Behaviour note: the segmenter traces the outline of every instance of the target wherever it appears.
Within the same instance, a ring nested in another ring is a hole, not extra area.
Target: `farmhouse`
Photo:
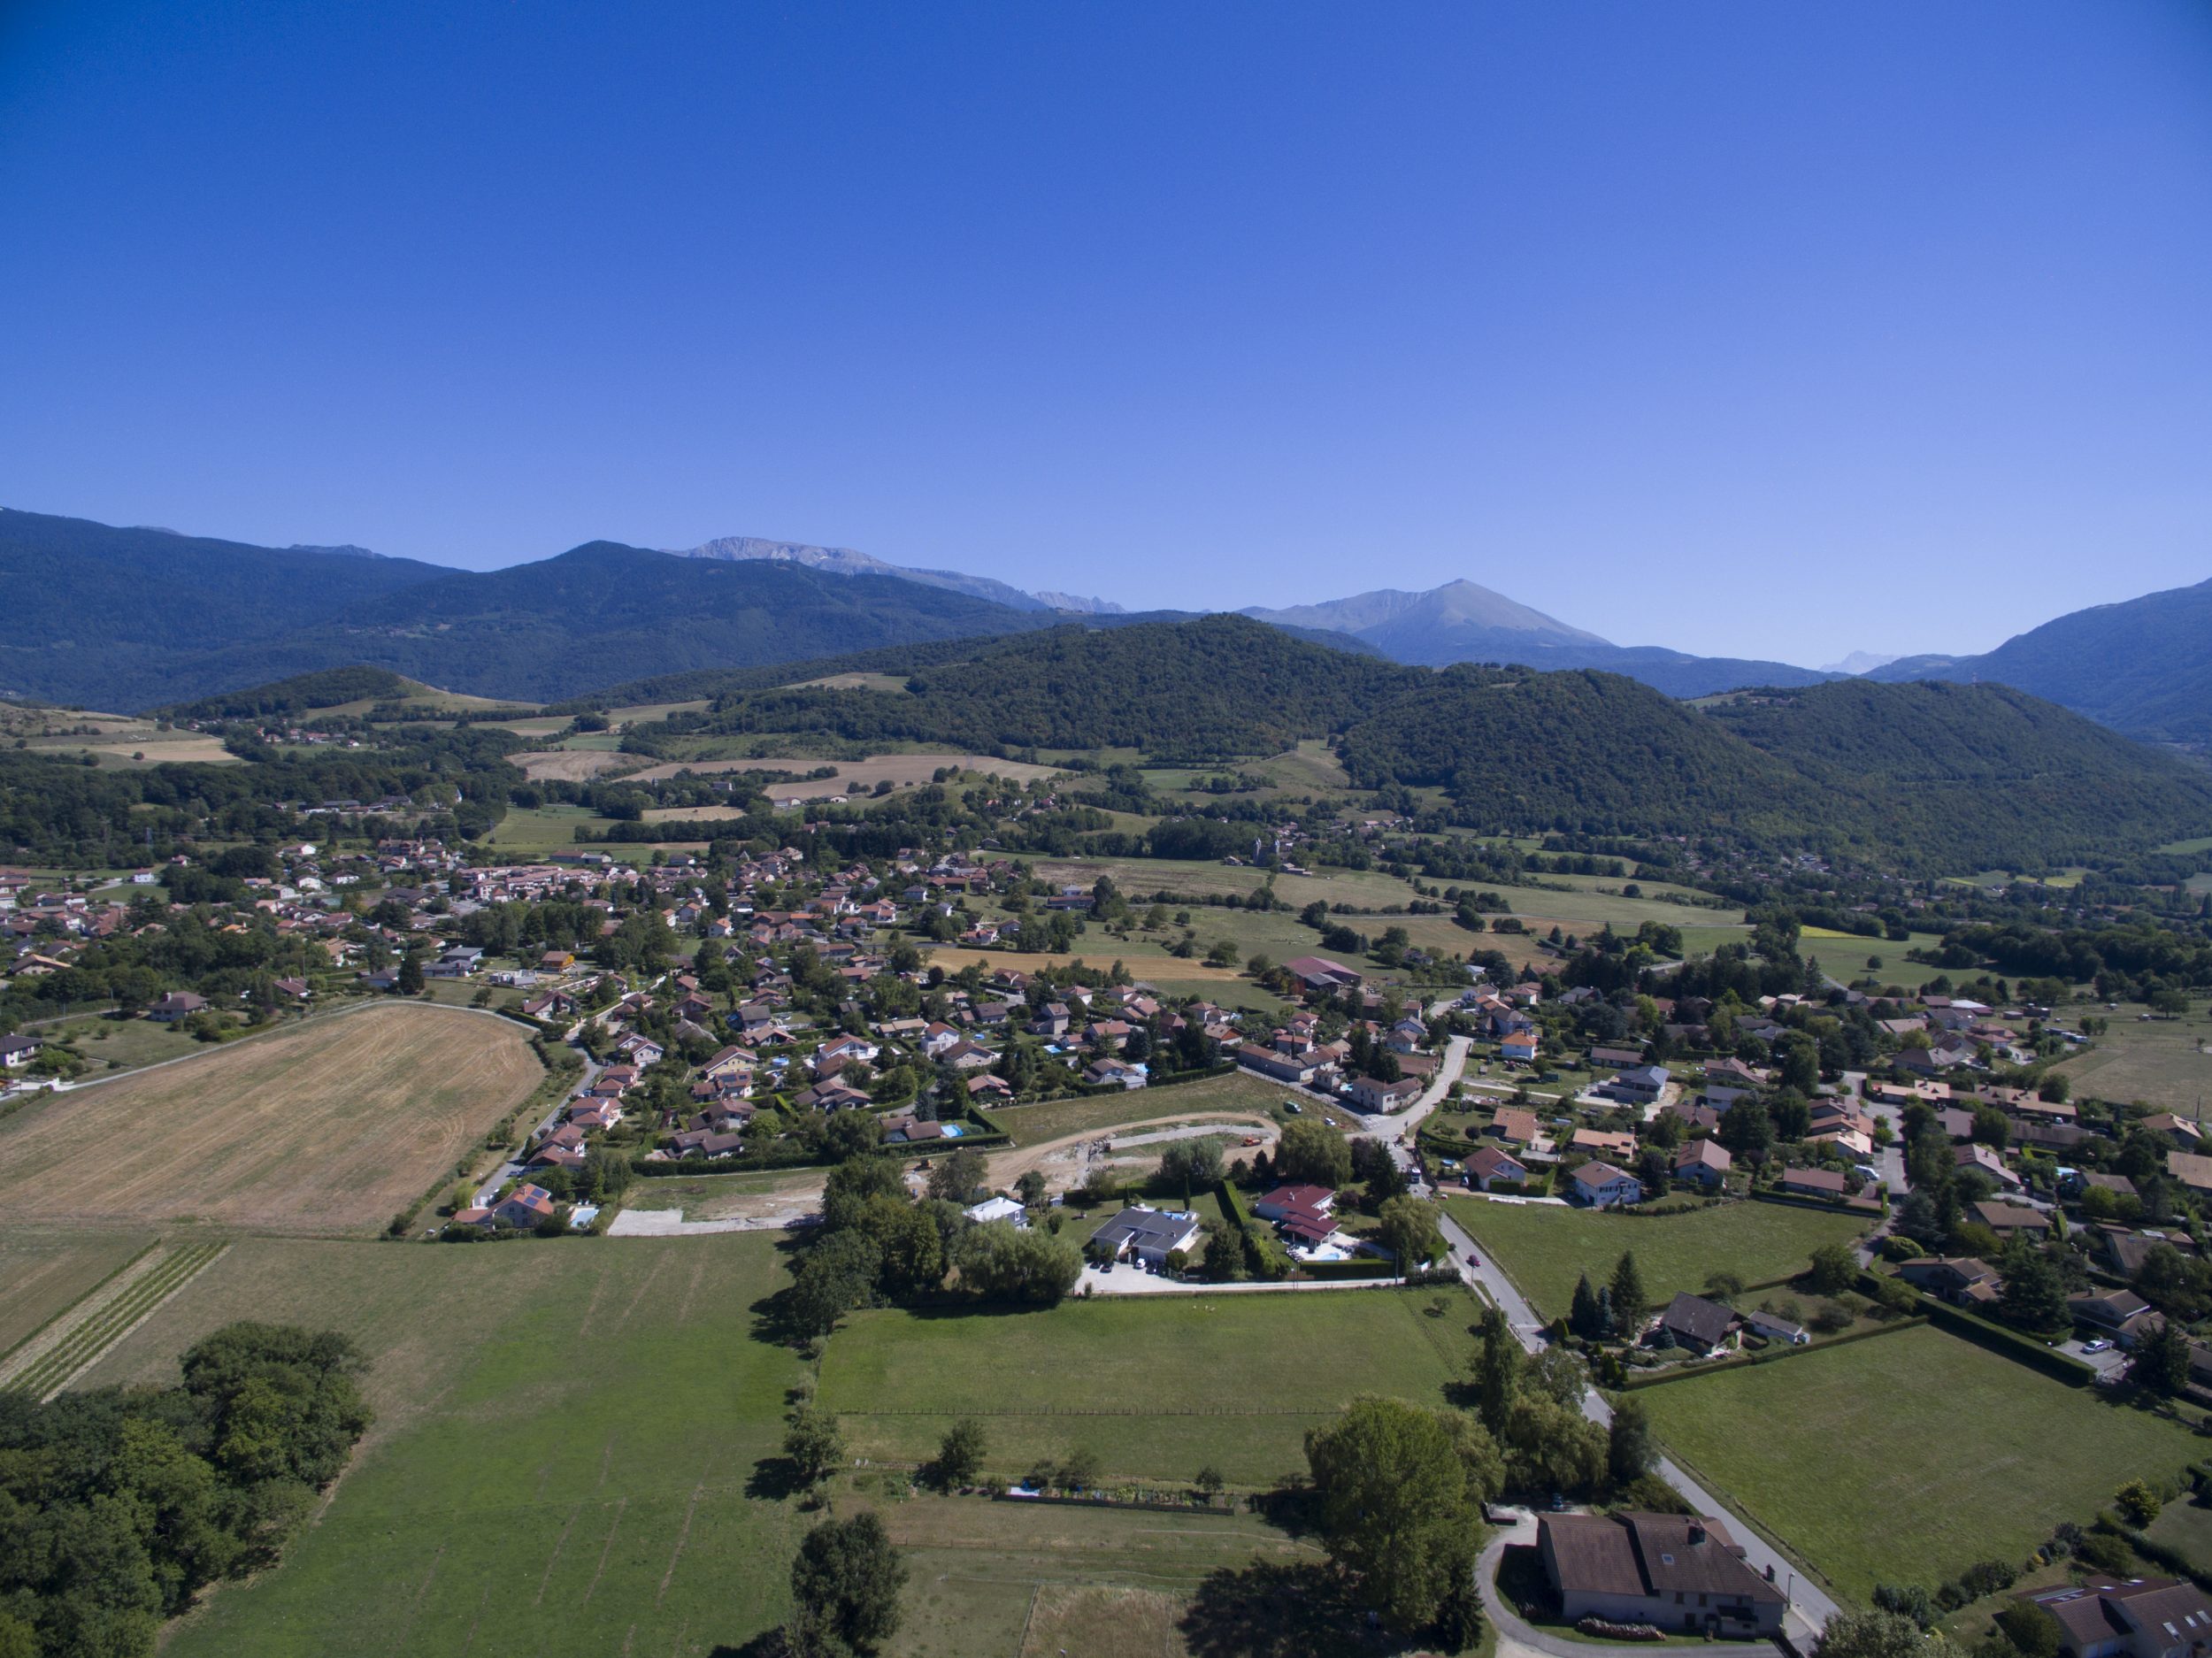
[[[1831,1170],[1809,1168],[1790,1170],[1785,1172],[1778,1183],[1782,1190],[1791,1194],[1839,1201],[1847,1196],[1847,1178],[1842,1173]]]
[[[1284,963],[1283,967],[1310,992],[1334,992],[1361,984],[1362,977],[1357,971],[1331,960],[1312,956],[1300,956]]]
[[[1724,1183],[1732,1165],[1731,1153],[1710,1139],[1697,1139],[1685,1143],[1677,1155],[1673,1171],[1675,1179],[1700,1186],[1709,1191],[1718,1189]]]
[[[208,1004],[206,999],[192,992],[170,992],[153,1003],[148,1010],[147,1017],[154,1022],[167,1024],[174,1023],[206,1008]]]
[[[15,1068],[27,1063],[39,1053],[41,1044],[36,1039],[26,1036],[0,1037],[0,1068]]]
[[[1986,1263],[1972,1257],[1936,1257],[1907,1261],[1900,1265],[1899,1276],[1916,1287],[1960,1307],[1984,1307],[1997,1301],[2000,1292],[1999,1274]]]
[[[1636,1065],[1622,1071],[1604,1084],[1599,1092],[1609,1097],[1633,1103],[1648,1104],[1656,1101],[1668,1086],[1671,1074],[1663,1065]]]
[[[1538,1119],[1532,1111],[1517,1108],[1505,1108],[1497,1110],[1487,1131],[1509,1144],[1523,1148],[1532,1147],[1540,1133]]]
[[[1539,1551],[1547,1577],[1561,1601],[1563,1614],[1570,1622],[1593,1616],[1617,1623],[1651,1624],[1663,1630],[1771,1636],[1780,1632],[1787,1602],[1783,1591],[1747,1563],[1724,1525],[1696,1516],[1630,1513],[1614,1516],[1548,1515],[1539,1517]]]
[[[2048,1216],[2037,1209],[2003,1202],[1985,1201],[1969,1205],[1969,1214],[2004,1239],[2023,1233],[2040,1235],[2049,1231]]]

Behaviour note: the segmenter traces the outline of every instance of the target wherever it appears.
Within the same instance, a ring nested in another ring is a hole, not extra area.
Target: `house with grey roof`
[[[1133,1259],[1156,1270],[1164,1267],[1168,1255],[1179,1250],[1189,1253],[1201,1232],[1198,1215],[1186,1211],[1157,1210],[1141,1204],[1128,1208],[1097,1229],[1087,1246],[1093,1256],[1110,1261]]]

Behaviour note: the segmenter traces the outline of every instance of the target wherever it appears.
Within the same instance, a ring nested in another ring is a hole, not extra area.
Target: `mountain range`
[[[0,694],[118,710],[168,705],[306,672],[360,664],[483,695],[557,701],[636,679],[712,673],[932,641],[1023,633],[1068,624],[1097,629],[1190,618],[1189,611],[1124,612],[1102,600],[1019,589],[988,578],[897,566],[854,549],[733,536],[672,553],[599,541],[537,562],[480,573],[341,546],[274,548],[0,508],[0,583],[20,625],[0,636]],[[1872,668],[1865,677],[1885,684],[1937,679],[2008,684],[2140,739],[2195,748],[2212,747],[2212,582],[2063,616],[1978,657],[1909,656]],[[1246,610],[1252,619],[1340,650],[1430,668],[1467,662],[1617,672],[1676,698],[1701,698],[1748,687],[1803,688],[1846,676],[1767,660],[1698,656],[1657,646],[1618,646],[1469,580],[1421,593],[1384,589],[1324,603]]]
[[[2212,581],[2071,612],[2017,636],[1980,656],[1953,657],[1923,656],[1898,659],[1871,672],[1869,678],[1887,682],[1928,679],[1999,682],[2055,702],[2140,739],[2197,748],[2212,747]]]
[[[1124,606],[1104,600],[1055,592],[1028,593],[997,580],[940,570],[897,565],[852,549],[824,547],[747,536],[731,536],[714,539],[691,549],[666,549],[677,557],[731,562],[762,561],[795,564],[827,574],[888,576],[962,594],[1025,611],[1054,610],[1089,614],[1124,614]]]
[[[1427,592],[1379,590],[1333,602],[1275,610],[1249,608],[1240,613],[1273,625],[1334,629],[1363,641],[1393,661],[1439,668],[1458,663],[1512,663],[1548,669],[1595,668],[1626,675],[1676,697],[1698,697],[1748,686],[1801,686],[1818,683],[1837,676],[1778,662],[1694,656],[1655,646],[1620,647],[1471,581],[1460,579]]]

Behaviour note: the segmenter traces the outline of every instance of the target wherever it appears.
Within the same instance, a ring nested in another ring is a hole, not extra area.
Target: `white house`
[[[1602,1162],[1592,1161],[1576,1169],[1569,1181],[1569,1197],[1576,1203],[1593,1208],[1623,1207],[1642,1201],[1642,1186],[1636,1177]]]

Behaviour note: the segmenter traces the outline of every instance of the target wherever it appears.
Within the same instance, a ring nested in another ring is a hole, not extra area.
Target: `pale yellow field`
[[[583,782],[634,765],[635,758],[611,749],[557,749],[517,753],[508,757],[532,779],[552,779]]]
[[[127,1225],[200,1221],[284,1232],[333,1234],[371,1232],[410,1202],[539,1083],[544,1074],[518,1027],[485,1014],[397,1002],[314,1020],[296,1030],[59,1095],[0,1125],[0,1225]]]

